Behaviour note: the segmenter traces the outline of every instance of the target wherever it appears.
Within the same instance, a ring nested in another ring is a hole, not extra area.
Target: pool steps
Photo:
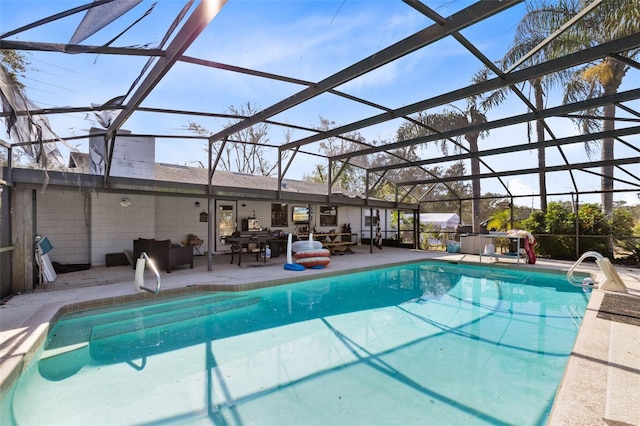
[[[75,348],[82,345],[88,345],[93,359],[105,361],[106,352],[113,352],[108,347],[115,344],[113,350],[121,350],[124,342],[129,345],[133,341],[139,352],[148,345],[157,345],[158,330],[169,324],[184,322],[186,331],[193,326],[193,319],[203,321],[212,316],[231,310],[257,304],[261,298],[255,297],[232,295],[208,295],[202,297],[172,300],[157,304],[143,306],[137,305],[114,312],[105,312],[92,318],[93,323],[88,334],[64,336],[64,330],[59,329],[55,340],[51,341],[45,351],[48,356],[61,356]],[[75,322],[86,320],[82,313],[78,313],[76,318],[68,318],[67,321]]]
[[[225,312],[258,304],[262,300],[258,297],[240,297],[208,305],[204,305],[148,315],[142,313],[135,318],[93,327],[89,341],[89,350],[91,357],[94,361],[106,363],[114,363],[138,358],[201,342],[208,339],[225,327],[224,322],[211,322],[214,317]],[[203,323],[208,323],[207,327],[197,327]]]
[[[233,309],[244,307],[258,303],[261,299],[257,297],[239,297],[220,301],[216,303],[203,304],[196,306],[190,306],[179,309],[172,309],[167,311],[150,314],[141,310],[134,313],[135,317],[112,322],[95,326],[92,328],[90,340],[91,342],[102,339],[119,336],[132,333],[138,334],[142,329],[150,329],[187,320],[197,319],[216,314]]]

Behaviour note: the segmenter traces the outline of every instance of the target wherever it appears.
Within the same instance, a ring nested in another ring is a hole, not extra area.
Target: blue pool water
[[[589,296],[568,284],[563,275],[431,262],[370,271],[239,293],[208,293],[71,314],[62,318],[53,328],[45,345],[0,405],[1,425],[195,424],[216,425],[427,425],[545,425]]]

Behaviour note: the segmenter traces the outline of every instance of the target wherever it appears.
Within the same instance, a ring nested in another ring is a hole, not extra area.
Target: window
[[[292,214],[293,222],[296,223],[308,223],[309,221],[309,208],[306,206],[294,206],[292,209]]]
[[[271,203],[271,227],[278,226],[288,226],[288,204],[284,203]]]
[[[333,206],[320,206],[320,212],[319,216],[320,226],[337,226],[337,207]]]
[[[377,224],[377,216],[365,216],[365,225],[363,226],[367,227],[376,226]]]

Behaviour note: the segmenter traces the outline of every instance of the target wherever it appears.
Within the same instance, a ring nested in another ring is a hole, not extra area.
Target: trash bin
[[[447,252],[450,253],[459,253],[460,251],[460,244],[458,243],[448,243],[447,246]]]
[[[279,240],[273,240],[269,241],[269,247],[271,251],[271,258],[278,257],[280,256],[281,245],[281,241]]]

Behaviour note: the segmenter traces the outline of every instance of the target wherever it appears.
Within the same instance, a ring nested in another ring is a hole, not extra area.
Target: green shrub
[[[640,224],[633,228],[634,222],[633,216],[629,210],[624,208],[616,208],[610,218],[606,217],[598,204],[590,203],[582,204],[578,210],[577,216],[572,210],[571,203],[551,202],[548,206],[546,214],[542,212],[534,212],[524,223],[524,228],[533,233],[537,239],[536,254],[541,257],[570,260],[576,258],[575,229],[577,218],[579,222],[579,252],[594,251],[604,254],[608,252],[607,243],[613,234],[616,238],[616,244],[634,259],[640,260]],[[633,233],[637,238],[630,238]]]

